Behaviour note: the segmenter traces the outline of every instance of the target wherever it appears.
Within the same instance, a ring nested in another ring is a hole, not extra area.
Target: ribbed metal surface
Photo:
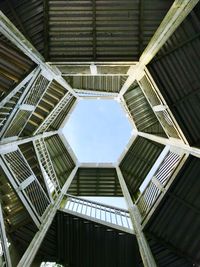
[[[79,168],[69,188],[68,193],[72,195],[85,196],[122,196],[122,194],[116,171],[115,169],[105,168]]]
[[[167,248],[161,243],[157,240],[152,237],[150,237],[147,235],[146,235],[148,242],[154,257],[158,267],[191,267],[195,266],[181,255],[182,254],[177,254],[173,249],[171,250]],[[143,267],[143,265],[140,266]]]
[[[200,263],[200,252],[199,254],[200,238],[199,234],[200,222],[199,218],[200,210],[200,201],[199,192],[200,182],[199,178],[200,172],[200,159],[190,156],[176,178],[166,195],[166,196],[161,202],[159,206],[154,213],[149,223],[148,223],[145,232],[148,233],[165,247],[175,251],[175,253],[182,255],[182,257],[187,259],[198,266]]]
[[[127,77],[128,76],[74,76],[73,79],[72,84],[73,88],[77,89],[101,91],[110,92],[119,92],[123,85]]]
[[[150,170],[161,152],[164,146],[146,139],[141,137],[137,137],[130,148],[120,164],[120,168],[122,172],[124,178],[128,187],[129,191],[132,196],[136,195],[140,186]]]
[[[0,97],[1,99],[9,93],[30,71],[34,66],[33,62],[27,58],[27,57],[16,48],[11,45],[4,37],[3,40],[0,40]],[[2,35],[0,35],[0,39],[2,39]]]
[[[48,232],[40,248],[40,250],[35,260],[42,259],[48,261],[50,259],[65,266],[98,267],[128,267],[137,266],[140,259],[137,243],[135,236],[104,226],[92,222],[85,219],[82,219],[59,211],[56,216],[53,223]]]
[[[199,74],[200,64],[199,57],[200,59],[200,5],[198,4],[162,48],[155,59],[150,63],[148,67],[153,77],[177,121],[190,144],[196,146],[200,146],[200,107],[199,103],[200,99],[200,78]]]
[[[61,186],[64,184],[71,172],[75,165],[70,155],[59,136],[57,135],[55,135],[45,139],[47,146],[47,148],[50,154],[53,165],[57,175],[57,177]]]
[[[38,50],[42,53],[44,52],[44,39],[45,41],[44,34],[45,34],[44,29],[44,24],[45,20],[43,2],[42,0],[17,0],[19,1],[11,0],[1,0],[0,4],[0,8],[2,11],[12,22]]]
[[[135,84],[130,87],[130,89],[125,93],[124,97],[125,101],[134,121],[138,130],[144,132],[151,133],[162,136],[166,136],[166,135],[156,116],[153,111],[151,107],[141,89],[138,85],[139,84]]]

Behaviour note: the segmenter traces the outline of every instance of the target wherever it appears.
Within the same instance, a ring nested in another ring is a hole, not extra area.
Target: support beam
[[[139,60],[141,64],[146,65],[148,64],[157,53],[164,44],[174,32],[186,17],[192,10],[198,2],[200,0],[175,0],[173,4],[153,36],[148,45],[142,54]]]
[[[35,235],[28,247],[17,266],[18,267],[25,267],[23,266],[29,267],[33,261],[42,242],[53,220],[57,210],[60,206],[61,202],[69,187],[77,171],[79,166],[77,165],[73,170],[64,185],[59,196],[52,207],[49,212],[40,226],[39,230]]]
[[[116,169],[118,177],[123,194],[128,206],[128,208],[133,225],[134,231],[137,239],[140,252],[144,267],[155,267],[157,266],[150,249],[141,227],[141,220],[140,215],[138,209],[136,205],[134,205],[128,190],[122,174],[120,169],[117,165]]]
[[[54,79],[68,91],[76,97],[77,97],[77,95],[71,87],[61,75],[60,71],[56,68],[54,67],[52,68],[49,64],[45,63],[45,59],[44,58],[36,49],[25,37],[14,25],[3,13],[4,12],[0,11],[0,32],[17,47],[25,54],[34,62],[39,65],[44,70]]]
[[[142,132],[138,132],[138,135],[145,138],[153,141],[164,145],[168,145],[172,148],[176,149],[178,151],[176,152],[181,152],[188,153],[196,157],[200,158],[200,149],[195,147],[192,147],[188,145],[183,143],[184,142],[179,139],[171,138],[166,138],[154,135]]]
[[[2,141],[0,141],[0,154],[3,153],[5,153],[11,151],[16,147],[22,144],[29,143],[27,142],[32,142],[39,139],[48,137],[52,136],[59,133],[57,132],[59,131],[49,131],[51,132],[47,132],[40,134],[39,134],[35,136],[23,138],[18,138],[17,140],[13,140],[9,138],[5,139]]]
[[[120,92],[120,95],[122,95],[127,91],[130,86],[136,79],[138,75],[143,72],[145,65],[147,65],[153,58],[177,28],[191,11],[198,2],[198,0],[175,0],[173,4],[161,23],[157,30],[150,41],[146,48],[142,54],[139,60],[139,62],[136,66],[130,67],[129,72],[128,71],[129,76],[125,83],[124,84]]]

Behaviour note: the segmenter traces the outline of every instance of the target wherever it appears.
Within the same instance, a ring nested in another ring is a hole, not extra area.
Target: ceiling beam
[[[46,63],[44,58],[37,50],[26,38],[14,25],[3,13],[4,12],[0,11],[0,32],[17,47],[25,54],[34,62],[39,65],[40,65],[41,69],[42,69],[47,72],[48,75],[53,79],[54,79],[68,91],[73,95],[78,98],[78,96],[67,82],[61,75],[61,73],[55,66],[53,67]]]

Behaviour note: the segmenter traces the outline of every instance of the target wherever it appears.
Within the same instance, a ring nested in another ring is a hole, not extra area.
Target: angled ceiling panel
[[[163,145],[151,141],[142,137],[137,137],[123,159],[120,164],[120,168],[122,172],[123,176],[125,180],[130,193],[133,198],[138,192],[140,186],[150,170],[164,147]]]
[[[107,168],[79,168],[69,188],[68,193],[72,195],[83,196],[122,196],[122,194],[121,190],[116,171],[115,169]]]
[[[131,114],[134,122],[135,123],[138,130],[142,132],[145,132],[161,136],[166,137],[166,135],[161,125],[152,109],[143,92],[139,86],[138,84],[133,84],[124,95],[124,99]]]
[[[155,59],[150,63],[148,67],[156,83],[178,123],[190,144],[194,146],[200,146],[200,107],[199,103],[200,99],[200,78],[199,74],[200,62],[200,14],[200,6],[199,3],[169,39],[160,51]]]
[[[25,36],[34,46],[39,52],[44,53],[45,27],[44,23],[46,18],[45,19],[44,7],[43,5],[44,1],[40,0],[17,0],[19,1],[13,0],[1,0],[0,3],[0,8],[2,11],[11,21]]]
[[[31,60],[15,47],[4,37],[0,34],[0,99],[2,99],[11,92],[13,88],[23,80],[26,76],[35,66],[35,65]]]

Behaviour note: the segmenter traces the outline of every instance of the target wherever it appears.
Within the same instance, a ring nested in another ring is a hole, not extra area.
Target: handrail
[[[67,213],[75,215],[107,226],[110,227],[123,231],[133,234],[134,233],[130,217],[129,212],[128,210],[119,208],[105,204],[99,203],[95,201],[92,201],[71,195],[67,194],[65,195],[67,198],[65,206],[62,210],[66,211]]]

